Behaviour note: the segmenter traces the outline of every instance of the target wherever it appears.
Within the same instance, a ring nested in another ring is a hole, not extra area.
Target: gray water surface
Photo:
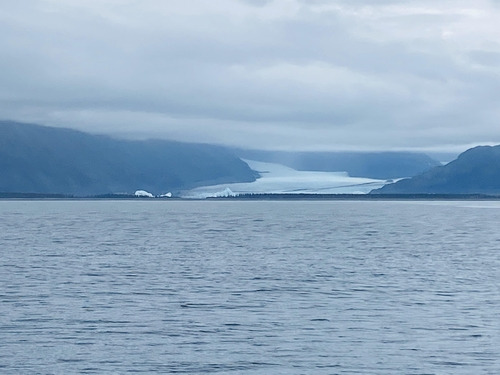
[[[122,374],[126,373],[247,374],[500,374],[500,202],[360,202],[112,201],[0,201],[0,374]]]

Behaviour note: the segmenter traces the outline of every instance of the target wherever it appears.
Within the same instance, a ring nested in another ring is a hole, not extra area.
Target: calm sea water
[[[0,374],[123,374],[127,373],[252,374],[500,374],[500,202],[353,202],[113,201],[0,201]]]

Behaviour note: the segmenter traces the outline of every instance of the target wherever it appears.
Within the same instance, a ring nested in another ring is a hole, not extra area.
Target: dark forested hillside
[[[4,121],[0,123],[0,192],[65,193],[63,194],[86,195],[110,193],[132,193],[139,188],[157,194],[216,183],[245,182],[256,180],[256,173],[230,151],[222,147],[199,144],[192,144],[158,140],[144,141],[134,141],[118,140],[103,136],[92,135],[73,130]]]
[[[468,150],[463,153],[455,160],[446,165],[429,170],[429,171],[409,179],[402,180],[373,191],[372,193],[387,194],[427,193],[436,194],[500,194],[500,146],[480,146]]]

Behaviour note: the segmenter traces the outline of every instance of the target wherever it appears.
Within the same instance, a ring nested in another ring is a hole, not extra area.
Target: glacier
[[[374,189],[384,186],[388,181],[367,178],[351,177],[345,172],[331,172],[299,171],[283,165],[279,164],[255,161],[251,160],[244,160],[251,168],[259,173],[261,177],[255,181],[250,183],[239,183],[204,186],[189,190],[182,193],[180,197],[187,198],[201,199],[211,197],[232,196],[244,194],[263,194],[267,193],[284,194],[365,194]]]

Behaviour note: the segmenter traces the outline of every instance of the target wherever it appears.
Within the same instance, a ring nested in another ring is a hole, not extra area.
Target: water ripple
[[[114,374],[118,373],[255,374],[500,374],[500,286],[500,259],[498,252],[500,208],[497,202],[288,202],[0,201],[0,369],[2,374]]]

